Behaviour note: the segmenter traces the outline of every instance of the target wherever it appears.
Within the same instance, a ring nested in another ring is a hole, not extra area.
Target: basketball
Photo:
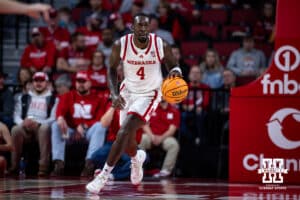
[[[163,81],[161,89],[163,97],[163,99],[169,103],[173,104],[182,102],[186,97],[188,93],[188,86],[186,82],[181,78],[180,77],[176,77],[174,78],[168,78]]]

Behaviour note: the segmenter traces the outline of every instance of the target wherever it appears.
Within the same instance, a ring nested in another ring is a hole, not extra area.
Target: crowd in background
[[[137,134],[140,147],[146,150],[158,145],[167,152],[161,170],[153,176],[158,177],[170,176],[175,167],[177,156],[180,150],[180,144],[174,136],[180,131],[192,142],[198,145],[207,143],[206,116],[211,109],[216,110],[223,116],[222,131],[228,130],[229,96],[228,90],[238,84],[238,78],[241,83],[249,78],[254,79],[262,73],[268,65],[271,54],[266,56],[264,52],[255,48],[255,43],[263,43],[272,45],[274,38],[275,2],[215,0],[200,1],[190,0],[129,0],[123,1],[91,0],[81,1],[73,8],[59,8],[51,10],[49,22],[43,26],[33,28],[30,33],[31,40],[24,50],[21,60],[18,75],[18,86],[13,93],[4,84],[5,74],[0,73],[0,163],[1,173],[18,174],[20,160],[24,156],[23,145],[32,140],[38,141],[39,149],[39,176],[51,175],[60,176],[64,174],[65,160],[65,149],[67,142],[83,139],[89,140],[82,176],[91,176],[96,168],[101,168],[118,128],[118,112],[111,108],[107,83],[107,69],[114,41],[131,32],[132,19],[135,14],[142,12],[149,14],[150,20],[150,30],[171,45],[173,54],[182,69],[184,78],[189,84],[189,93],[187,99],[177,106],[162,102],[149,123]],[[229,57],[225,58],[210,44],[202,55],[193,55],[187,56],[182,54],[182,46],[193,34],[193,39],[212,42],[227,41],[240,41],[241,47],[234,50]],[[234,20],[230,16],[234,10],[249,11],[256,11],[256,20],[251,23],[243,23],[236,25],[225,38],[220,36],[215,39],[207,32],[192,32],[194,26],[216,27],[219,35]],[[204,23],[204,13],[212,10],[225,11],[228,15],[224,24]],[[127,178],[129,174],[129,157],[124,155],[112,175],[111,179]],[[118,79],[121,83],[123,78],[122,63],[118,69]],[[222,94],[213,92],[212,90],[228,91]]]

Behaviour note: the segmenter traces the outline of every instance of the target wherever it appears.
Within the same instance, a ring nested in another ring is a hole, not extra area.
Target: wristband
[[[177,66],[173,68],[170,70],[170,72],[177,71],[182,75],[182,71],[179,66]]]

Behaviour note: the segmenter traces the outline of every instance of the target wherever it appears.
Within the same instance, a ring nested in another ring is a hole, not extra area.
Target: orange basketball
[[[168,78],[163,81],[161,89],[163,97],[163,99],[169,103],[173,104],[182,102],[186,97],[188,93],[188,86],[186,82],[181,78],[180,77],[176,77],[174,78]]]

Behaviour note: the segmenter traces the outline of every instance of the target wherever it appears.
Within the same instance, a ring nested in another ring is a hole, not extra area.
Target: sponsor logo
[[[283,178],[282,174],[287,174],[288,172],[288,170],[283,167],[284,161],[283,159],[279,158],[273,158],[275,159],[268,158],[264,158],[263,160],[263,164],[262,168],[258,169],[258,174],[263,174],[262,179],[262,183],[283,183]]]
[[[243,162],[243,167],[248,171],[255,171],[260,168],[264,168],[263,167],[264,154],[260,153],[262,154],[257,155],[253,153],[250,153],[245,155],[242,162]],[[285,158],[283,159],[284,165],[289,171],[298,172],[296,173],[300,172],[300,159],[298,158]]]
[[[263,94],[291,94],[289,95],[297,94],[300,90],[300,83],[296,80],[290,79],[288,73],[293,71],[297,69],[299,67],[300,61],[300,55],[298,50],[294,47],[289,45],[286,45],[281,47],[276,51],[274,60],[276,66],[280,71],[285,72],[282,77],[283,78],[277,79],[273,79],[273,81],[270,73],[266,73],[263,77],[261,81],[261,82],[263,89]]]
[[[179,91],[174,91],[172,92],[172,96],[179,96],[186,93],[188,91],[186,90],[177,90]]]
[[[282,131],[283,129],[281,124],[286,117],[290,115],[298,122],[300,122],[300,111],[296,109],[292,108],[282,108],[274,113],[267,124],[269,137],[274,144],[279,148],[288,150],[295,149],[299,147],[300,147],[300,140],[296,141],[290,140],[284,136],[283,132]]]

